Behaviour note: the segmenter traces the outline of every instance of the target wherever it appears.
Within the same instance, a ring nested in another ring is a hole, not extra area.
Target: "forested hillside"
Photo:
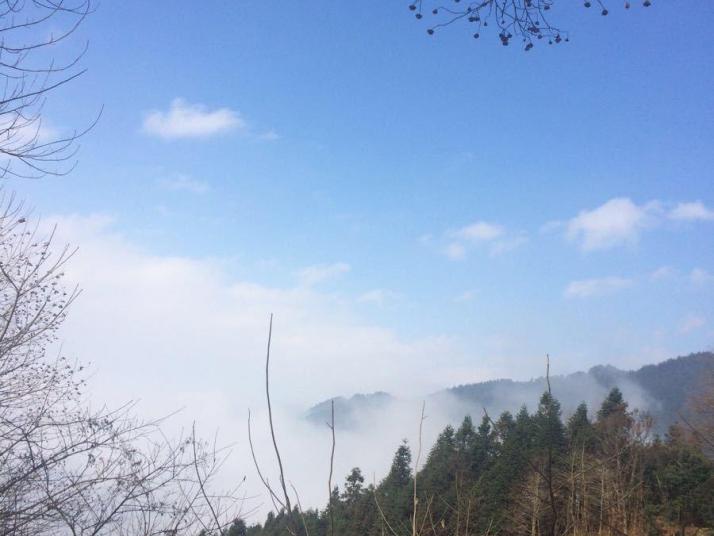
[[[270,513],[265,521],[248,528],[239,519],[228,535],[272,536],[285,534],[288,528],[297,534],[314,536],[425,535],[625,535],[708,534],[694,529],[714,528],[714,464],[703,455],[700,448],[713,438],[703,429],[674,425],[663,438],[653,434],[652,419],[632,409],[616,386],[594,410],[583,403],[565,420],[558,400],[546,389],[532,414],[524,406],[514,414],[505,411],[499,416],[484,414],[476,424],[468,415],[457,428],[447,425],[429,451],[422,453],[405,443],[398,446],[389,473],[376,484],[367,484],[360,468],[354,468],[340,487],[335,486],[328,504],[318,510]],[[701,354],[633,372],[655,382],[652,372],[662,366],[673,374],[694,362],[707,364],[712,355]],[[422,461],[415,476],[413,468],[419,457]],[[700,401],[711,406],[712,400],[699,397]],[[673,393],[672,401],[682,403]],[[674,382],[683,376],[672,376]]]
[[[680,415],[688,413],[688,399],[703,388],[702,381],[714,374],[714,354],[710,352],[701,352],[671,359],[654,365],[648,365],[633,371],[625,371],[609,365],[592,367],[589,371],[550,377],[553,391],[561,402],[563,413],[567,416],[573,413],[583,401],[591,405],[598,404],[613,387],[618,387],[628,400],[632,408],[648,412],[653,418],[653,426],[656,433],[664,434],[670,426],[678,421]],[[466,414],[478,414],[484,408],[495,414],[505,411],[516,412],[523,403],[530,408],[535,407],[545,387],[545,377],[526,381],[515,381],[506,379],[460,385],[435,393],[429,397],[428,405],[439,404],[447,409],[453,422],[457,422]],[[337,425],[344,428],[360,427],[360,415],[386,407],[396,399],[384,393],[376,393],[369,395],[356,395],[349,399],[339,397],[335,399]],[[307,418],[321,426],[329,416],[329,400],[315,406],[308,411]]]

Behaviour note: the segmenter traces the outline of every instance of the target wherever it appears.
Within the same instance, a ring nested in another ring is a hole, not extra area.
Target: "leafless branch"
[[[524,50],[531,50],[537,42],[544,41],[551,45],[569,41],[568,33],[550,22],[550,13],[559,0],[474,0],[466,1],[456,0],[446,5],[437,0],[414,0],[408,7],[420,21],[427,17],[431,18],[434,22],[428,25],[426,30],[429,35],[434,35],[438,31],[459,22],[464,22],[472,28],[473,38],[478,39],[489,25],[496,27],[501,44],[507,46],[516,39],[521,41]],[[583,5],[588,9],[596,3],[602,16],[607,16],[609,12],[602,0],[584,0]],[[642,0],[641,4],[645,7],[651,6],[651,0]],[[632,7],[629,1],[624,1],[625,9]],[[566,3],[561,0],[560,5]]]

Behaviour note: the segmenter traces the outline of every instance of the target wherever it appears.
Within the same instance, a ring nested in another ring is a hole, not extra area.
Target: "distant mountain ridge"
[[[553,393],[562,404],[564,415],[570,414],[582,401],[587,403],[591,411],[595,411],[609,390],[616,386],[621,389],[631,408],[646,411],[655,418],[655,432],[662,434],[686,412],[689,398],[701,390],[703,379],[714,377],[714,352],[701,352],[667,360],[657,364],[647,365],[635,370],[625,371],[610,365],[598,365],[585,372],[550,377]],[[460,385],[439,391],[427,397],[427,405],[439,405],[455,423],[466,414],[479,415],[485,407],[490,413],[497,414],[503,411],[516,411],[524,404],[532,411],[546,386],[545,378],[541,377],[528,381],[518,381],[503,379]],[[371,413],[385,411],[398,400],[384,391],[370,394],[358,394],[349,398],[335,397],[335,417],[337,426],[344,429],[357,429],[368,421]],[[330,399],[315,405],[307,411],[306,417],[309,421],[322,424],[329,419]]]
[[[306,417],[308,420],[319,424],[323,424],[330,421],[331,413],[331,402],[334,401],[335,413],[335,423],[337,427],[345,429],[352,429],[359,426],[359,420],[356,414],[368,411],[379,411],[395,399],[388,393],[379,391],[367,394],[356,394],[349,398],[341,397],[336,397],[317,404],[308,410]]]

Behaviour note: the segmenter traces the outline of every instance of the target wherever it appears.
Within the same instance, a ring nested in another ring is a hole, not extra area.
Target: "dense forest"
[[[654,435],[652,417],[630,409],[619,388],[613,388],[594,414],[583,403],[565,420],[558,400],[547,390],[542,396],[535,412],[530,414],[524,405],[515,415],[506,411],[494,420],[486,413],[477,426],[468,415],[458,427],[446,426],[414,476],[414,459],[420,456],[405,442],[397,448],[389,473],[376,485],[367,485],[359,468],[352,469],[341,488],[335,487],[328,504],[322,509],[270,512],[264,522],[247,527],[243,520],[236,520],[227,535],[274,536],[292,533],[315,536],[418,535],[608,535],[706,534],[714,525],[714,463],[702,452],[710,438],[692,423],[672,426],[665,436]],[[711,399],[700,402],[711,407]]]

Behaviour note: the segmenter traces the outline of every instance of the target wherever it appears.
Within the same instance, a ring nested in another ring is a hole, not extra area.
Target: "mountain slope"
[[[586,402],[592,411],[596,409],[612,387],[616,386],[621,389],[631,408],[647,412],[655,418],[655,432],[662,434],[678,419],[679,414],[687,411],[688,400],[702,389],[703,380],[714,377],[714,353],[702,352],[672,359],[632,371],[625,371],[609,365],[596,366],[587,371],[561,376],[551,376],[552,393],[560,400],[565,415],[573,411],[581,402]],[[516,412],[522,404],[533,410],[546,386],[545,377],[529,381],[516,381],[504,379],[460,385],[437,392],[428,397],[426,405],[439,408],[451,421],[458,422],[465,414],[480,415],[485,407],[494,416],[503,411]],[[342,429],[358,429],[377,413],[387,411],[397,400],[384,392],[365,395],[356,395],[348,399],[341,397],[335,399],[336,424]],[[312,422],[323,424],[329,418],[330,404],[329,400],[312,407],[305,417]]]
[[[359,427],[363,420],[361,417],[372,412],[378,412],[395,400],[392,396],[384,392],[377,392],[369,394],[356,394],[349,398],[341,397],[336,397],[317,404],[308,410],[306,417],[308,420],[317,424],[323,424],[330,421],[331,413],[331,402],[334,401],[335,415],[335,426],[342,429],[355,429]]]

